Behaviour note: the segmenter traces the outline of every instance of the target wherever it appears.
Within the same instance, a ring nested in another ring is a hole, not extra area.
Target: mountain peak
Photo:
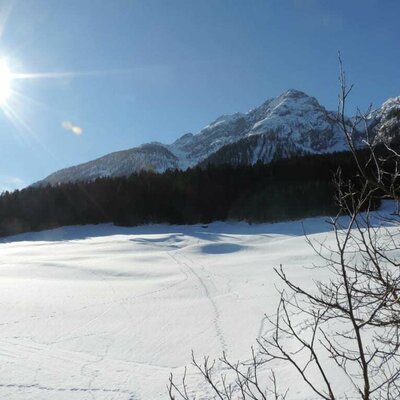
[[[113,153],[87,163],[56,172],[39,184],[53,184],[81,180],[91,180],[104,176],[123,176],[145,169],[150,169],[156,172],[162,172],[170,168],[184,169],[204,163],[218,159],[234,163],[243,162],[247,163],[268,162],[272,160],[301,154],[326,153],[346,150],[346,144],[342,133],[331,117],[332,113],[328,112],[315,98],[297,89],[289,89],[246,113],[236,113],[219,117],[196,134],[187,133],[171,144],[151,143],[121,152]],[[377,127],[385,127],[385,131],[392,132],[399,115],[396,111],[400,109],[400,97],[388,100],[375,114]]]
[[[312,106],[320,108],[321,106],[317,99],[314,97],[309,95],[302,91],[294,89],[290,89],[280,94],[282,95],[278,96],[277,100],[283,100],[290,101],[293,105],[306,103],[312,105]]]
[[[307,97],[311,97],[304,92],[296,89],[291,88],[281,94],[279,97],[291,97],[296,98]]]
[[[395,96],[397,97],[392,97],[388,99],[378,108],[374,110],[368,115],[368,119],[374,123],[389,118],[389,119],[393,117],[395,115],[397,116],[400,109],[400,96]]]
[[[396,109],[400,109],[400,96],[395,96],[397,97],[392,97],[387,100],[382,104],[381,109],[385,110]]]

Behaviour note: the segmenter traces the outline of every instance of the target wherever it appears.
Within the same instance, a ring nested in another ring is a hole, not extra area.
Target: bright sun
[[[12,74],[5,60],[1,59],[0,60],[0,106],[2,106],[6,103],[12,92],[11,88]]]

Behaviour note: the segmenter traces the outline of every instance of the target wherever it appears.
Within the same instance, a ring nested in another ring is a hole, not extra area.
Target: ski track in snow
[[[196,278],[212,308],[214,316],[212,320],[216,334],[219,340],[222,353],[227,351],[227,347],[220,325],[220,314],[216,302],[213,297],[210,293],[209,285],[213,282],[201,276],[200,273],[195,271],[195,267],[189,265],[194,265],[193,261],[184,255],[180,255],[176,252],[175,254],[168,253],[171,258],[178,264],[186,268],[189,273]],[[180,257],[181,261],[178,261]],[[208,280],[211,283],[207,283]]]
[[[288,272],[304,285],[313,285],[312,281],[321,271],[303,269],[316,261],[316,256],[304,240],[302,222],[289,222],[280,224],[250,225],[239,223],[213,223],[206,228],[199,226],[152,226],[127,229],[104,225],[85,227],[72,227],[16,238],[0,244],[0,399],[69,400],[154,400],[167,398],[166,387],[170,371],[178,378],[189,361],[192,349],[200,358],[205,355],[215,358],[226,352],[231,360],[249,360],[251,346],[261,337],[269,334],[265,315],[273,315],[278,304],[277,281],[273,268],[283,264]],[[287,400],[301,400],[313,398],[293,371],[278,363],[276,368],[295,388]],[[304,221],[306,231],[312,239],[326,240],[329,228],[323,217]],[[205,389],[197,372],[188,369],[188,378],[194,387]]]

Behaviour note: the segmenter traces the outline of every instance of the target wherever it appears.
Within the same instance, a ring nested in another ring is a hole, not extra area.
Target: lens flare
[[[10,96],[12,92],[11,87],[12,75],[10,70],[5,60],[0,59],[0,107],[5,105]]]

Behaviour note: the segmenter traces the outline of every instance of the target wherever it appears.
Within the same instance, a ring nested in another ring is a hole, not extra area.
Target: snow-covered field
[[[166,385],[171,371],[178,377],[189,362],[192,348],[198,357],[206,354],[216,357],[226,350],[232,359],[248,359],[251,346],[266,329],[264,315],[274,313],[278,300],[275,285],[278,281],[273,269],[283,263],[290,277],[308,287],[318,271],[303,268],[318,260],[303,237],[303,227],[312,239],[333,238],[325,218],[315,218],[301,222],[255,225],[240,223],[214,223],[208,226],[153,226],[133,228],[123,228],[106,225],[64,228],[46,232],[26,234],[3,240],[0,245],[0,399],[99,399],[167,399]],[[277,370],[292,387],[291,398],[305,399],[309,393],[290,367],[277,365]]]

